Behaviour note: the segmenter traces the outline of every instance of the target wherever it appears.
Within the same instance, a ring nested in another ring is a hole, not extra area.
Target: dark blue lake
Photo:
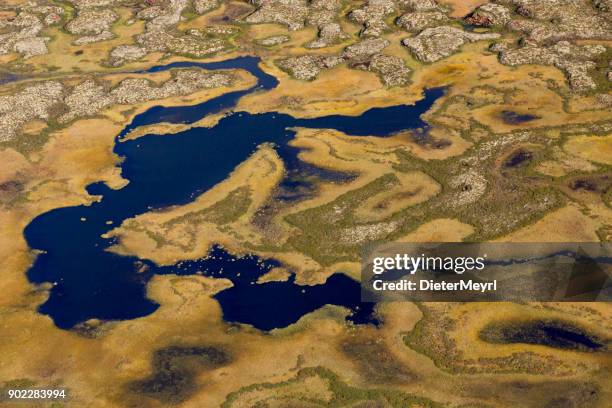
[[[113,190],[100,182],[87,187],[88,193],[102,196],[100,201],[87,206],[59,208],[38,216],[25,228],[24,235],[30,247],[41,251],[27,275],[33,283],[53,282],[50,297],[40,308],[40,312],[51,316],[58,327],[67,329],[90,318],[109,319],[128,319],[144,316],[155,311],[158,306],[145,296],[146,283],[155,274],[192,274],[200,272],[207,276],[218,276],[223,269],[223,277],[232,280],[234,286],[217,294],[226,321],[247,323],[263,330],[285,327],[304,315],[326,304],[345,306],[354,312],[348,318],[356,323],[376,322],[372,304],[360,304],[360,284],[342,274],[332,275],[325,284],[308,287],[296,285],[293,281],[250,284],[279,263],[254,257],[236,259],[219,248],[214,248],[210,257],[162,268],[146,260],[116,255],[105,251],[114,241],[100,237],[124,220],[154,209],[187,203],[224,179],[262,143],[273,141],[290,174],[316,171],[297,159],[298,150],[286,145],[295,134],[288,127],[331,128],[356,136],[367,135],[386,136],[402,130],[427,127],[420,117],[444,92],[440,89],[427,90],[424,99],[411,106],[404,105],[372,109],[356,117],[336,115],[312,119],[299,119],[276,112],[257,114],[231,112],[211,128],[196,128],[164,137],[149,135],[134,140],[122,141],[121,137],[136,127],[160,122],[193,123],[209,114],[231,109],[242,95],[273,89],[279,82],[258,67],[259,58],[242,57],[215,63],[178,63],[150,68],[150,72],[174,68],[199,66],[208,69],[243,68],[257,76],[258,84],[251,89],[229,93],[198,105],[179,107],[154,107],[136,117],[117,138],[113,152],[125,159],[121,164],[122,176],[130,182],[120,190]],[[284,192],[299,187],[300,181],[286,180],[283,184]],[[332,172],[321,172],[320,177],[343,177]],[[147,265],[146,272],[137,272],[143,263]]]

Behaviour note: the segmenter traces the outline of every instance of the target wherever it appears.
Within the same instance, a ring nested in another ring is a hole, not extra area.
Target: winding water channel
[[[209,69],[246,69],[259,80],[251,89],[232,92],[193,106],[164,107],[156,106],[137,116],[116,138],[114,153],[122,157],[121,174],[130,183],[115,191],[101,182],[87,186],[88,193],[101,196],[101,200],[88,205],[59,208],[38,216],[25,228],[24,235],[30,247],[41,251],[28,273],[29,280],[34,283],[53,282],[49,298],[39,309],[41,313],[49,315],[58,327],[68,329],[88,319],[129,319],[152,314],[159,306],[146,297],[146,285],[154,274],[173,274],[186,275],[202,272],[205,276],[222,277],[232,280],[233,287],[219,292],[215,297],[220,303],[225,321],[247,323],[263,330],[284,327],[295,322],[302,316],[326,304],[345,306],[353,312],[348,318],[356,323],[376,323],[371,304],[360,304],[360,284],[342,274],[334,274],[324,284],[305,287],[294,284],[293,278],[286,282],[251,283],[279,263],[274,260],[261,260],[254,256],[236,258],[215,247],[208,258],[168,266],[158,266],[146,260],[113,254],[106,250],[114,241],[101,236],[125,220],[154,209],[184,204],[223,180],[262,143],[273,142],[290,171],[300,171],[297,150],[286,145],[295,134],[289,127],[326,128],[335,129],[354,136],[370,135],[387,136],[399,131],[427,126],[419,117],[444,93],[441,89],[427,90],[424,99],[411,106],[405,105],[371,109],[359,116],[329,116],[311,119],[300,119],[277,112],[254,114],[232,111],[211,128],[194,128],[166,137],[147,135],[134,140],[121,140],[129,131],[143,125],[165,122],[178,123],[193,123],[210,114],[232,109],[242,96],[255,92],[264,92],[277,86],[279,81],[261,70],[256,57],[242,57],[224,61],[211,63],[182,62],[153,67],[145,72],[154,72],[175,68],[198,67]],[[136,272],[144,264],[149,268],[144,272]]]

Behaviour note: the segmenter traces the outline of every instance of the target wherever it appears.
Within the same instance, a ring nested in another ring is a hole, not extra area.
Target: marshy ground
[[[172,14],[181,1],[119,2],[109,7],[118,17],[108,28],[114,38],[79,46],[65,26],[89,1],[38,1],[64,10],[27,8],[24,1],[10,0],[2,5],[0,35],[8,45],[24,27],[34,27],[25,34],[30,47],[43,41],[48,52],[27,57],[19,45],[0,54],[0,125],[14,129],[14,136],[0,143],[0,257],[3,273],[0,304],[0,392],[12,388],[66,388],[70,398],[56,407],[289,407],[605,407],[612,398],[610,385],[612,310],[606,303],[382,304],[375,307],[380,326],[347,323],[348,309],[327,305],[288,327],[267,332],[225,321],[215,295],[232,286],[231,280],[201,276],[155,275],[146,285],[146,296],[161,306],[153,313],[134,320],[108,321],[91,319],[65,331],[57,328],[49,317],[38,312],[56,281],[34,286],[26,275],[37,254],[26,243],[22,231],[37,216],[56,208],[89,204],[99,199],[84,188],[97,181],[119,190],[130,182],[120,175],[121,158],[113,152],[116,137],[134,117],[152,107],[192,105],[255,85],[255,78],[242,69],[223,71],[232,81],[134,99],[129,91],[96,111],[62,122],[74,95],[92,106],[127,80],[148,80],[152,90],[173,83],[175,72],[140,72],[152,66],[179,61],[219,61],[243,55],[259,55],[262,69],[280,80],[276,89],[244,96],[233,110],[252,114],[278,112],[298,118],[314,118],[332,114],[357,116],[371,108],[417,103],[426,89],[445,87],[445,93],[423,116],[426,126],[385,137],[353,137],[337,130],[297,128],[288,146],[299,149],[298,160],[314,172],[290,174],[275,144],[261,144],[222,181],[187,203],[145,212],[107,229],[117,241],[112,251],[168,265],[205,256],[213,245],[221,244],[228,252],[276,259],[282,264],[255,282],[286,281],[291,272],[300,286],[321,283],[337,271],[358,278],[361,245],[369,241],[424,241],[609,242],[612,238],[612,156],[609,66],[610,40],[596,33],[563,31],[573,45],[603,45],[589,72],[596,87],[580,92],[569,85],[567,71],[553,64],[503,65],[491,39],[464,44],[451,54],[432,63],[421,63],[400,41],[413,35],[393,23],[406,9],[396,1],[388,14],[368,3],[339,3],[334,18],[345,35],[321,49],[306,46],[319,37],[321,22],[311,9],[308,25],[288,30],[295,16],[272,3],[268,21],[253,25],[243,20],[260,6],[238,1],[222,2],[199,14],[193,2]],[[390,43],[381,53],[398,59],[410,72],[406,86],[385,87],[383,71],[369,70],[371,54],[325,66],[312,81],[297,80],[279,66],[279,60],[304,55],[341,56],[347,46],[361,42],[365,25],[347,15],[359,7],[385,25],[379,36]],[[536,24],[550,30],[549,17],[531,0],[518,10],[510,0],[513,23],[476,29],[498,34],[513,47],[548,47],[520,24]],[[215,127],[226,111],[191,124],[160,123],[136,129],[126,138],[136,142],[147,133],[166,139],[190,129]],[[487,1],[439,1],[448,20],[441,24],[463,28],[462,18]],[[14,99],[29,89],[50,81],[60,90],[53,98]],[[74,94],[85,81],[94,81],[102,90]],[[606,15],[601,2],[593,2],[585,12]],[[288,39],[264,46],[261,40],[278,35]],[[161,31],[172,36],[160,39],[149,34],[163,23]],[[206,48],[220,43],[223,49],[208,53]],[[119,48],[121,60],[110,55]]]

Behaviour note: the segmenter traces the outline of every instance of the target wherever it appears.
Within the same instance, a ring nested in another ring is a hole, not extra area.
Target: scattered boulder
[[[593,2],[595,7],[600,11],[606,13],[612,12],[612,0],[594,0]]]

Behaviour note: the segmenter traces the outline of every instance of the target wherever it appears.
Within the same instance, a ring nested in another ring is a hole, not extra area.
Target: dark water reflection
[[[226,61],[211,63],[178,63],[151,68],[148,73],[172,68],[197,66],[209,69],[243,68],[257,77],[257,85],[248,90],[232,92],[194,106],[154,107],[136,117],[118,136],[113,152],[124,158],[120,174],[130,182],[120,190],[112,190],[102,183],[95,183],[87,187],[88,193],[101,196],[100,201],[87,205],[55,209],[39,216],[26,227],[24,234],[30,247],[42,251],[28,272],[28,277],[33,283],[53,282],[50,297],[40,308],[40,312],[51,316],[58,327],[67,329],[90,318],[109,319],[129,319],[144,316],[155,311],[159,306],[146,297],[146,284],[154,274],[194,274],[231,279],[234,286],[216,295],[227,321],[247,323],[264,330],[287,326],[306,314],[326,304],[345,306],[353,312],[349,319],[357,323],[376,322],[372,304],[360,304],[360,284],[342,274],[332,275],[325,284],[309,287],[298,286],[293,281],[252,284],[278,262],[254,257],[236,258],[216,247],[208,258],[162,267],[134,257],[116,255],[105,250],[115,242],[101,236],[125,220],[154,209],[187,203],[223,180],[262,143],[274,143],[290,174],[312,174],[325,179],[343,178],[338,174],[308,167],[297,159],[297,150],[286,145],[296,133],[287,129],[292,127],[331,128],[353,135],[371,135],[386,136],[398,131],[427,126],[419,117],[444,93],[441,89],[427,90],[424,99],[411,106],[405,105],[372,109],[357,117],[335,115],[312,119],[297,119],[285,114],[274,113],[250,114],[243,112],[231,112],[211,128],[195,128],[167,137],[147,135],[134,140],[120,140],[129,131],[143,125],[167,121],[174,123],[193,123],[210,114],[220,112],[235,106],[241,95],[275,88],[279,81],[260,70],[257,57],[242,57]],[[283,188],[291,191],[292,181],[287,179]]]

